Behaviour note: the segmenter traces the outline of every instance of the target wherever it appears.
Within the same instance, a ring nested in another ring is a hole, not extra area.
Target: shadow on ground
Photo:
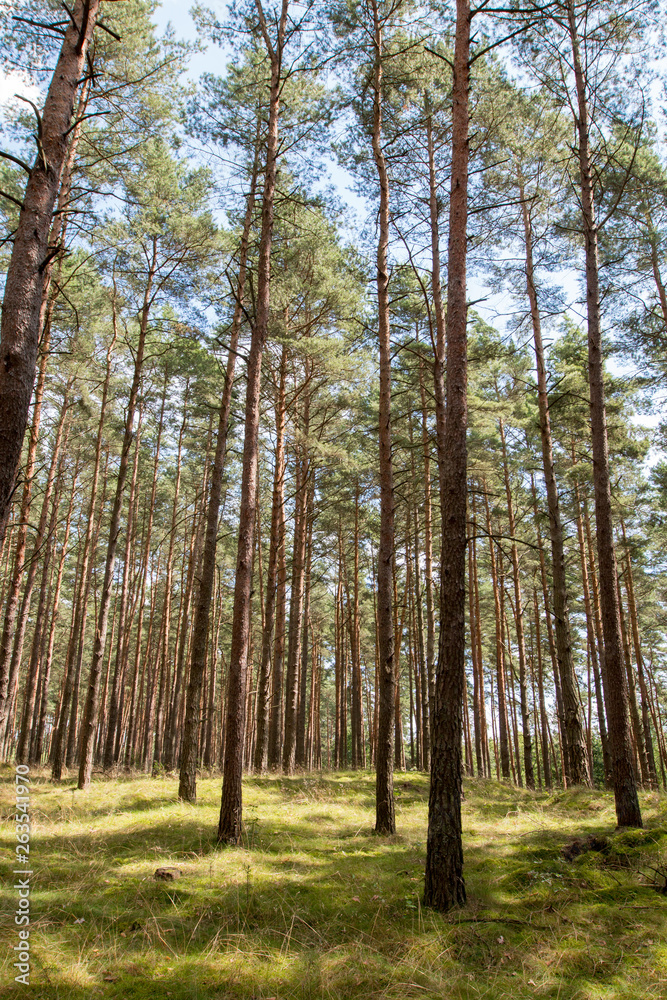
[[[178,804],[172,778],[96,781],[88,794],[37,780],[33,785],[31,939],[31,987],[13,983],[10,953],[16,935],[5,923],[2,977],[3,996],[52,998],[147,997],[301,1000],[371,998],[552,998],[558,1000],[645,1000],[667,996],[667,898],[648,885],[651,872],[667,855],[667,815],[664,798],[645,796],[646,831],[614,832],[612,799],[604,792],[578,791],[550,796],[518,790],[492,782],[467,782],[464,807],[467,907],[445,916],[422,909],[428,781],[422,774],[397,775],[397,836],[383,839],[372,833],[374,777],[364,773],[298,778],[251,778],[244,784],[245,834],[241,848],[220,848],[215,841],[220,779],[202,779],[197,806]],[[561,851],[567,842],[592,835],[604,842],[604,851],[586,850],[568,862]],[[5,864],[3,900],[7,914],[16,907],[10,864]],[[155,881],[155,869],[172,866],[180,875],[173,881]],[[5,859],[13,848],[13,827],[4,822],[2,832]],[[2,789],[2,817],[12,816],[9,785]]]

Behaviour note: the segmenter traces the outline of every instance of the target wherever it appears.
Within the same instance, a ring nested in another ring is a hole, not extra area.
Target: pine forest
[[[191,7],[157,0],[4,0],[0,5],[0,295],[0,749],[3,897],[9,915],[0,967],[5,997],[300,998],[638,1000],[667,997],[667,219],[665,4],[654,0],[244,0]]]

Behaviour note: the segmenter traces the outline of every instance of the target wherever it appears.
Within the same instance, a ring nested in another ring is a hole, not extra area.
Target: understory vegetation
[[[32,840],[31,954],[36,985],[14,984],[9,947],[4,947],[0,987],[3,997],[40,996],[40,1000],[133,997],[267,1000],[443,998],[459,1000],[542,997],[563,1000],[656,1000],[667,994],[667,895],[655,889],[664,885],[667,857],[667,800],[656,792],[640,793],[645,829],[616,832],[612,793],[582,788],[543,794],[484,779],[466,779],[463,807],[467,907],[444,915],[422,907],[429,778],[413,771],[400,775],[396,787],[397,835],[382,838],[374,834],[374,775],[352,771],[291,776],[248,777],[244,781],[245,822],[241,847],[216,845],[219,777],[201,778],[197,805],[176,801],[174,777],[131,776],[97,781],[83,794],[71,783],[51,784],[45,771],[32,777]],[[12,785],[0,785],[3,849],[11,844]],[[3,909],[9,913],[15,904],[9,862],[4,863]],[[158,868],[175,877],[155,878]]]

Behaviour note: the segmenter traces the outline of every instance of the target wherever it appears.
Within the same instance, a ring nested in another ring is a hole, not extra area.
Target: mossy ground
[[[396,775],[398,835],[387,839],[374,836],[374,775],[347,772],[320,776],[248,778],[244,784],[245,840],[241,848],[219,848],[215,841],[220,790],[219,777],[200,780],[197,806],[179,804],[175,778],[124,777],[95,781],[89,792],[76,792],[71,783],[49,784],[46,774],[31,776],[31,986],[14,983],[12,946],[15,942],[13,769],[1,772],[3,911],[0,994],[7,998],[33,996],[46,1000],[167,997],[230,1000],[328,1000],[430,998],[453,1000],[548,998],[555,1000],[642,1000],[667,997],[667,898],[648,886],[640,873],[667,860],[667,799],[652,793],[641,796],[646,830],[615,834],[612,796],[602,791],[531,793],[484,781],[467,781],[464,806],[466,882],[469,901],[465,908],[444,916],[421,908],[429,779],[421,774]],[[568,863],[560,851],[573,836],[609,836],[607,852],[586,852]],[[154,880],[155,868],[170,865],[180,868],[183,877],[172,883]]]

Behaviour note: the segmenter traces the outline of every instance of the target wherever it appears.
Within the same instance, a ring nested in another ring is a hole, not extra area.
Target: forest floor
[[[613,796],[603,791],[532,793],[488,781],[466,780],[464,800],[466,907],[444,916],[422,908],[428,788],[425,774],[396,774],[397,836],[374,836],[374,775],[349,772],[305,776],[249,778],[244,782],[245,835],[242,848],[219,848],[215,841],[220,791],[219,777],[201,779],[197,806],[178,803],[176,778],[122,777],[96,780],[88,793],[76,791],[71,781],[52,786],[44,772],[31,775],[30,986],[14,982],[17,892],[14,885],[14,770],[0,770],[3,913],[0,994],[5,998],[33,996],[43,1000],[162,997],[231,1000],[363,1000],[551,998],[557,1000],[645,1000],[667,997],[667,897],[648,885],[651,868],[667,864],[667,797],[643,793],[645,831],[614,832]],[[154,879],[155,869],[171,865],[182,872],[174,882]]]

